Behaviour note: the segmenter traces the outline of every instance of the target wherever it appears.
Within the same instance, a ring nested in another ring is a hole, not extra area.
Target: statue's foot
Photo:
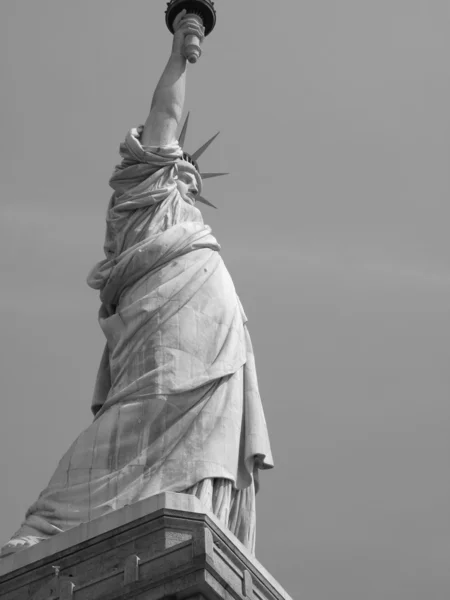
[[[6,544],[1,548],[0,554],[0,558],[3,558],[14,553],[24,550],[33,546],[47,538],[35,536],[23,536],[21,537],[12,539]]]

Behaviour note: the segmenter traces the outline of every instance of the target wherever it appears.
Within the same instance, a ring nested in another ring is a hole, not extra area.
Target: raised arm
[[[168,145],[176,139],[176,132],[182,116],[184,106],[185,94],[187,61],[183,53],[185,39],[187,35],[195,35],[202,41],[204,37],[204,29],[195,18],[185,16],[187,11],[182,11],[177,17],[174,23],[175,32],[171,54],[169,60],[159,81],[153,96],[150,112],[145,124],[141,139],[142,146],[161,146]]]

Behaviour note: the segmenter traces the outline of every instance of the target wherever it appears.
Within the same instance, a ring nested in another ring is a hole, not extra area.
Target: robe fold
[[[28,511],[24,523],[2,553],[12,552],[21,540],[43,539],[131,503],[168,491],[196,493],[200,498],[212,493],[211,507],[235,522],[237,535],[250,547],[254,542],[254,532],[239,533],[244,528],[237,511],[257,481],[257,470],[272,467],[272,459],[267,429],[258,388],[254,358],[245,315],[230,276],[220,256],[220,246],[203,220],[200,211],[183,200],[176,187],[177,162],[183,155],[178,143],[162,148],[143,148],[139,142],[142,128],[131,130],[120,148],[122,160],[109,182],[114,191],[108,209],[104,259],[89,274],[88,285],[100,291],[101,306],[98,320],[107,340],[95,386],[92,406],[94,421],[76,440],[61,460],[47,487]],[[225,506],[219,497],[234,500]]]

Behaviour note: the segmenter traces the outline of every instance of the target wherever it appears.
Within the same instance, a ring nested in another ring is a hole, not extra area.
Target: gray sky
[[[201,63],[190,69],[187,103],[192,112],[187,148],[193,150],[218,129],[223,132],[201,163],[204,169],[232,171],[230,177],[206,183],[205,193],[220,209],[202,211],[223,247],[223,255],[248,314],[277,469],[263,475],[258,504],[257,557],[293,596],[316,600],[447,600],[450,589],[449,295],[449,157],[450,151],[449,6],[446,0],[377,0],[267,1],[217,0],[218,26],[205,45]],[[89,405],[104,340],[96,321],[99,298],[84,282],[89,268],[102,257],[105,212],[110,193],[107,182],[126,131],[145,120],[153,90],[171,46],[164,22],[165,1],[3,0],[0,4],[2,102],[0,110],[2,141],[0,149],[2,291],[0,297],[2,409],[0,427],[0,542],[6,542],[52,473],[61,455],[91,419]]]

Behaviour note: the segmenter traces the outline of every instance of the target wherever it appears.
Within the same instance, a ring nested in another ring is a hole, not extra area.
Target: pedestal
[[[197,497],[182,494],[167,493],[130,505],[42,542],[31,548],[7,557],[0,562],[0,600],[176,600],[189,599],[196,600],[293,600],[233,535],[221,526],[215,516],[205,511]]]

